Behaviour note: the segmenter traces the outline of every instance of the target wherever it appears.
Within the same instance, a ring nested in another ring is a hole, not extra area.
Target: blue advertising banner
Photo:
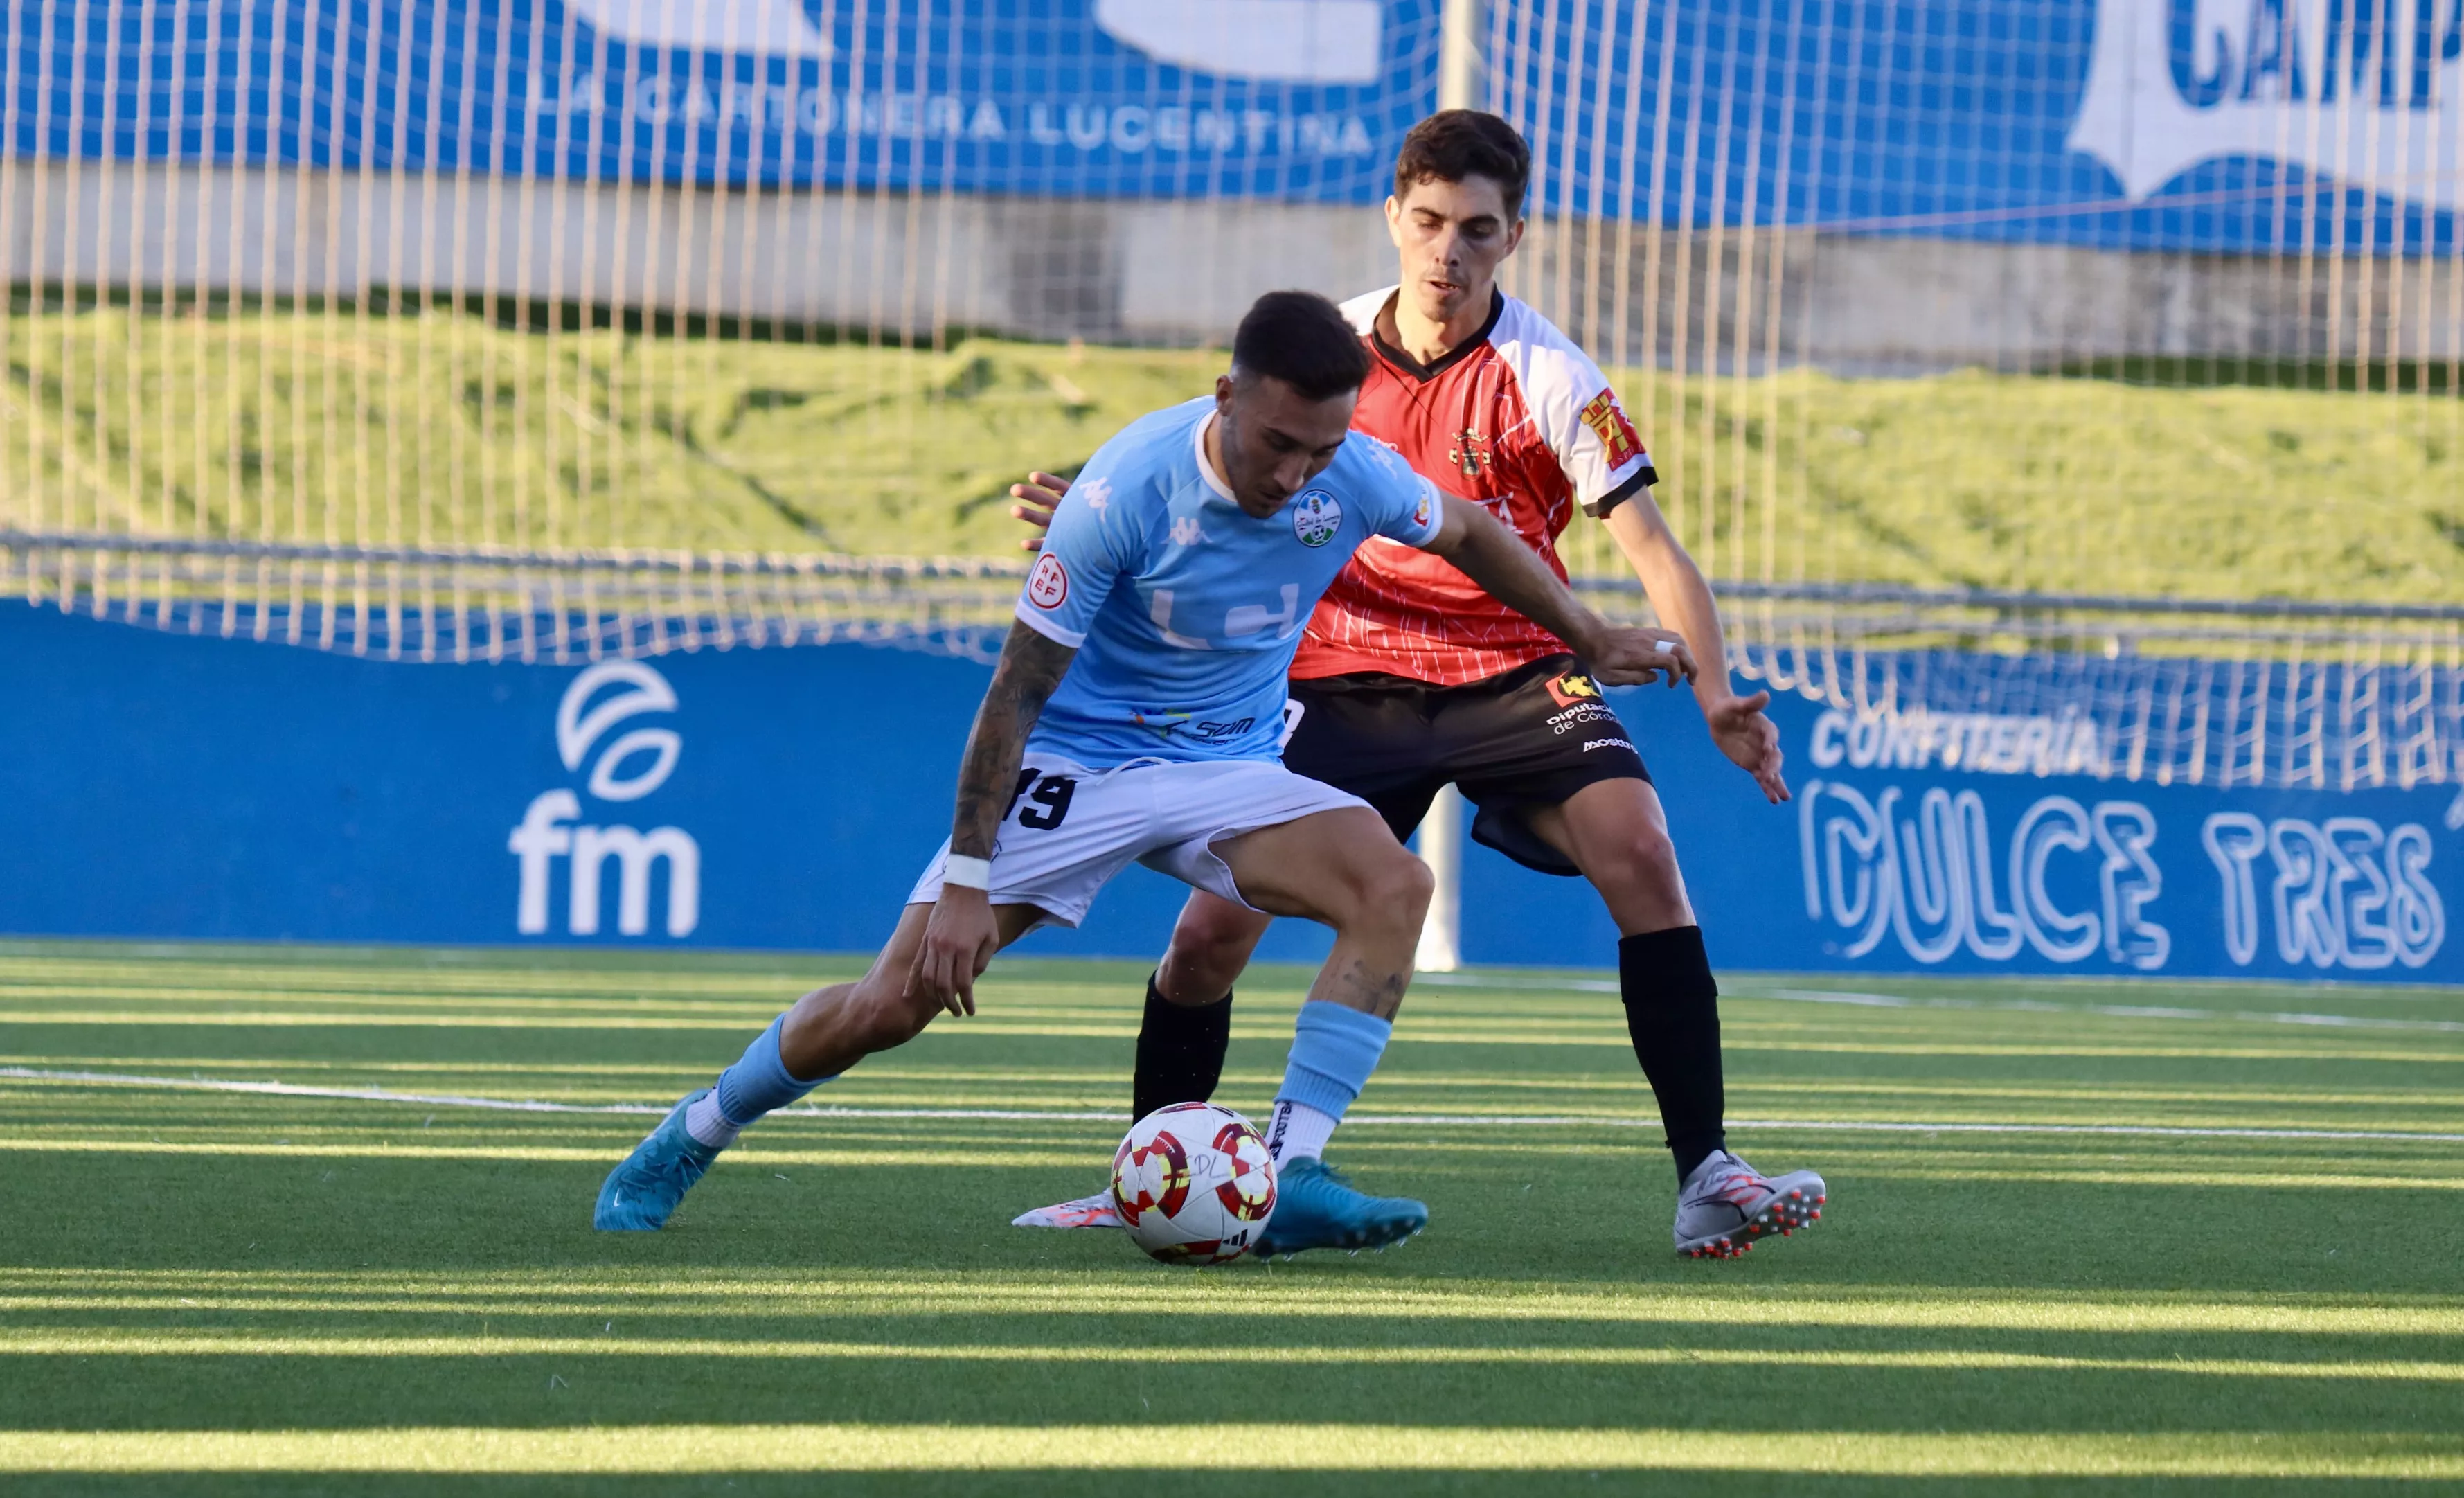
[[[1438,0],[1057,0],[1032,5],[969,0],[935,7],[771,0],[418,0],[396,6],[336,0],[99,0],[7,9],[11,149],[17,154],[484,173],[616,181],[910,187],[1064,195],[1256,195],[1373,203],[1381,197],[1402,132],[1434,107]]]
[[[2351,789],[2231,788],[2122,780],[2057,716],[1858,714],[1786,694],[1775,699],[1794,801],[1774,808],[1710,749],[1688,704],[1658,705],[1648,694],[1621,694],[1616,702],[1644,742],[1714,961],[1732,970],[2359,980],[2445,983],[2464,979],[2464,958],[2447,949],[2445,913],[2464,892],[2463,809],[2452,784]],[[1463,949],[1477,960],[1595,965],[1617,935],[1593,897],[1476,848],[1465,869]],[[1551,934],[1535,940],[1532,926],[1545,911]]]
[[[1048,195],[1240,195],[1369,204],[1381,198],[1401,134],[1435,105],[1440,0],[960,0],[935,7],[812,0],[91,0],[11,5],[4,12],[8,149],[20,155],[472,172],[607,181],[896,187]],[[1753,225],[2169,250],[2412,252],[2452,244],[2464,130],[2464,7],[2416,0],[2048,0],[2023,5],[1872,0],[1498,0],[1485,40],[1492,102],[1533,138],[1537,209],[1689,228]]]
[[[869,647],[702,652],[587,666],[391,664],[278,644],[160,633],[0,602],[0,933],[33,935],[429,943],[589,943],[864,952],[887,937],[914,878],[948,833],[957,759],[990,671],[968,659]],[[1136,869],[1111,888],[1083,932],[1029,938],[1053,951],[1133,953],[1160,948],[1186,888]],[[1312,961],[1327,945],[1311,928],[1286,921],[1271,951]]]
[[[956,761],[989,669],[968,659],[862,646],[693,653],[580,666],[387,663],[273,644],[163,633],[0,603],[0,934],[451,943],[585,943],[864,951],[879,942],[947,826]],[[1686,696],[1645,690],[1615,703],[1652,764],[1716,963],[1732,970],[2463,981],[2464,957],[2447,948],[2445,913],[2464,896],[2464,802],[2443,777],[2349,789],[2130,781],[2106,744],[2073,716],[1851,712],[1787,694],[1775,703],[1797,799],[1774,808],[1711,747]],[[1606,966],[1617,936],[1587,884],[1532,873],[1477,847],[1466,860],[1463,949],[1472,963]],[[1030,951],[1148,958],[1161,949],[1185,891],[1135,869],[1109,889],[1083,930],[1033,936]],[[1268,936],[1265,958],[1314,961],[1327,944],[1317,928],[1285,920]]]

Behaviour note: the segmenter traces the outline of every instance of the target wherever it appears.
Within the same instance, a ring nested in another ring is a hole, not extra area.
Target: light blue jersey
[[[1216,406],[1211,396],[1150,414],[1125,428],[1091,457],[1063,500],[1016,610],[1022,622],[1078,652],[1031,736],[1028,746],[1099,769],[1140,758],[1185,760],[1277,759],[1289,665],[1316,603],[1357,548],[1373,535],[1421,547],[1437,536],[1442,520],[1438,492],[1383,444],[1355,430],[1330,466],[1274,515],[1260,520],[1242,511],[1203,455],[1202,437]]]

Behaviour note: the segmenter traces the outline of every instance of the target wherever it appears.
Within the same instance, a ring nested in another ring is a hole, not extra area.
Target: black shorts
[[[1364,799],[1383,816],[1399,841],[1414,833],[1440,789],[1451,782],[1479,808],[1470,832],[1476,840],[1536,870],[1572,877],[1580,871],[1529,828],[1529,810],[1558,804],[1588,784],[1613,779],[1651,780],[1639,752],[1594,680],[1573,656],[1559,655],[1529,663],[1486,680],[1459,686],[1441,686],[1375,672],[1291,681],[1288,693],[1300,715],[1283,753],[1287,768]]]

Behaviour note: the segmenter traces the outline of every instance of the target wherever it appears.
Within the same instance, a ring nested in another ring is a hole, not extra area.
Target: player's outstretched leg
[[[711,1087],[689,1094],[604,1181],[594,1211],[594,1226],[605,1231],[644,1231],[663,1227],[693,1184],[743,1129],[769,1112],[787,1106],[869,1054],[902,1045],[923,1029],[941,1009],[932,999],[908,992],[908,981],[932,907],[928,903],[908,906],[892,936],[863,979],[807,993],[765,1029]],[[1004,944],[1026,929],[1039,913],[1026,906],[996,906]]]
[[[1201,891],[1191,892],[1163,961],[1148,981],[1133,1082],[1133,1121],[1176,1103],[1211,1100],[1227,1051],[1233,983],[1271,922],[1271,917]],[[1054,1228],[1116,1228],[1122,1226],[1108,1185],[1088,1196],[1030,1210],[1013,1220],[1013,1226]]]
[[[1264,913],[1309,916],[1334,928],[1336,941],[1301,1009],[1286,1075],[1267,1135],[1278,1163],[1278,1201],[1255,1251],[1274,1257],[1315,1248],[1375,1248],[1406,1239],[1426,1225],[1427,1208],[1416,1200],[1372,1197],[1358,1190],[1322,1159],[1327,1141],[1377,1066],[1409,980],[1412,961],[1432,887],[1427,867],[1398,845],[1376,813],[1358,807],[1320,813],[1229,840],[1216,847],[1246,902]]]
[[[795,1102],[828,1078],[800,1079],[788,1070],[781,1055],[780,1035],[787,1015],[781,1014],[748,1047],[740,1059],[720,1073],[714,1086],[689,1093],[604,1181],[594,1209],[594,1226],[603,1231],[648,1231],[663,1226],[688,1192],[741,1129],[766,1113]]]
[[[1766,1235],[1791,1233],[1815,1222],[1828,1191],[1818,1175],[1805,1171],[1769,1180],[1726,1150],[1724,1068],[1714,975],[1684,888],[1657,794],[1645,781],[1619,778],[1587,784],[1558,806],[1535,808],[1527,815],[1530,830],[1564,853],[1597,888],[1623,935],[1618,945],[1620,987],[1634,1049],[1658,1102],[1680,1186],[1674,1232],[1678,1252],[1694,1257],[1733,1257]]]

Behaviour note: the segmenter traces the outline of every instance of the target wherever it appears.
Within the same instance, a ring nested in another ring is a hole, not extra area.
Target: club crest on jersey
[[[1643,451],[1639,437],[1612,391],[1603,390],[1580,414],[1581,421],[1590,428],[1602,443],[1610,470],[1621,467]]]
[[[1312,548],[1322,547],[1334,538],[1341,526],[1343,514],[1340,504],[1332,495],[1323,490],[1313,489],[1305,492],[1292,502],[1290,512],[1296,538],[1306,546]]]
[[[1491,455],[1485,449],[1487,439],[1475,428],[1467,428],[1455,434],[1456,446],[1449,450],[1448,457],[1464,478],[1478,478],[1485,465],[1491,460]]]

